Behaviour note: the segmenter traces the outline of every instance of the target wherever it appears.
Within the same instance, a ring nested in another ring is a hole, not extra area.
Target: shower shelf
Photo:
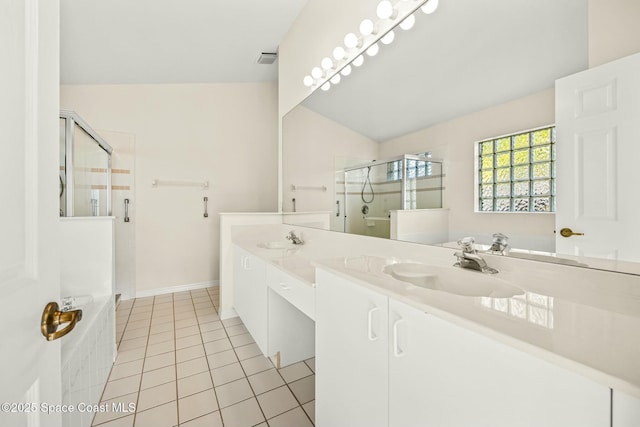
[[[292,185],[291,187],[292,191],[303,190],[316,190],[324,192],[328,191],[326,186],[302,186]]]

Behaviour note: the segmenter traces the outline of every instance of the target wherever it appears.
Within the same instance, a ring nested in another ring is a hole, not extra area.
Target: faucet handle
[[[505,235],[501,233],[494,233],[493,236],[493,242],[498,244],[505,245],[507,244],[509,239],[508,236]]]
[[[472,253],[476,252],[475,247],[475,241],[474,237],[468,236],[470,237],[465,237],[457,241],[458,244],[464,252]]]

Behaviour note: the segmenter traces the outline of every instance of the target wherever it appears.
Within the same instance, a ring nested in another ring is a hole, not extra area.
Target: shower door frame
[[[65,110],[60,110],[59,119],[65,119],[65,175],[64,186],[66,191],[65,196],[65,217],[74,217],[74,203],[75,199],[74,190],[74,186],[69,184],[74,182],[74,147],[75,125],[77,125],[95,141],[101,149],[107,153],[107,174],[106,205],[107,216],[112,216],[112,199],[111,195],[112,189],[112,147],[83,120],[78,114],[73,111]]]

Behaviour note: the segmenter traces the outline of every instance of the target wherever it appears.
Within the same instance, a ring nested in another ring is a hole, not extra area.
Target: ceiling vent
[[[257,61],[258,64],[265,64],[269,65],[274,63],[276,61],[277,57],[277,53],[274,53],[262,52],[259,57]]]

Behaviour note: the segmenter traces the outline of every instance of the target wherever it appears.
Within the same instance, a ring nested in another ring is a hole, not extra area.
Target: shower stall
[[[79,116],[75,112],[62,110],[60,114],[60,169],[59,173],[60,217],[111,216],[111,176],[112,170],[111,163],[112,147],[99,135]]]
[[[346,168],[336,174],[337,209],[343,220],[334,223],[341,232],[388,238],[390,237],[390,211],[399,210],[441,208],[443,203],[443,176],[442,161],[433,159],[427,155],[405,155],[394,158],[370,162]]]

